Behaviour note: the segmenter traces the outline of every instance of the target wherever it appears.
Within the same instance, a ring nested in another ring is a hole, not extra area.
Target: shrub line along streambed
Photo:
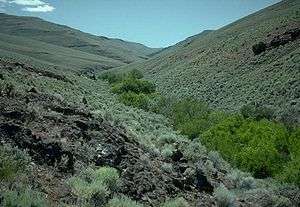
[[[277,180],[300,185],[300,178],[299,174],[300,164],[300,127],[275,120],[273,109],[253,103],[244,106],[239,113],[231,114],[209,108],[208,104],[192,98],[183,99],[179,101],[161,96],[155,89],[155,85],[147,80],[143,80],[143,76],[141,72],[137,70],[133,70],[127,73],[119,73],[107,72],[101,75],[102,79],[106,80],[110,83],[112,92],[118,95],[119,101],[126,105],[161,114],[169,118],[174,128],[191,139],[200,139],[203,144],[210,150],[217,150],[228,161],[233,165],[244,171],[249,172],[256,178],[265,178],[272,177]]]

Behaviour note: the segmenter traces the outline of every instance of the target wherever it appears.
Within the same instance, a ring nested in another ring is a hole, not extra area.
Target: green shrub
[[[162,156],[165,158],[170,158],[173,154],[175,150],[175,149],[172,145],[168,144],[166,144],[163,148],[161,152]]]
[[[211,111],[206,104],[194,99],[185,99],[174,104],[173,109],[171,115],[171,119],[176,129],[180,131],[183,134],[187,135],[191,140],[197,137],[214,125],[224,119],[225,115],[224,113],[216,112]]]
[[[244,118],[237,116],[231,116],[209,130],[202,135],[202,140],[210,149],[217,150],[228,160],[242,169],[253,173],[257,177],[265,177],[273,175],[280,169],[286,160],[282,153],[287,147],[287,139],[288,135],[286,130],[283,125],[275,123],[270,121],[264,120],[259,121],[242,119]]]
[[[158,137],[158,142],[159,146],[164,146],[166,144],[172,144],[176,142],[177,141],[177,137],[173,134],[162,134],[162,135]]]
[[[220,154],[219,152],[215,151],[210,151],[207,155],[208,159],[212,162],[214,168],[218,169],[219,170],[229,170],[230,168],[229,164],[226,162]]]
[[[207,153],[206,147],[201,144],[199,140],[196,139],[192,141],[184,148],[183,152],[184,156],[184,157],[191,161],[196,162],[206,155]]]
[[[138,94],[131,92],[126,92],[128,93],[124,93],[119,96],[119,101],[128,106],[130,106],[146,110],[150,109],[149,108],[149,102],[150,98],[146,95],[142,93]]]
[[[235,137],[235,131],[240,127],[242,122],[242,118],[238,116],[231,116],[209,130],[202,135],[201,139],[203,144],[204,144],[211,150],[218,150],[222,155],[225,159],[230,160],[231,157],[239,151],[238,147],[238,143],[235,142],[236,138]]]
[[[17,177],[18,175],[23,173],[26,172],[28,166],[30,162],[30,159],[28,155],[24,152],[16,148],[12,147],[8,145],[3,145],[5,146],[0,146],[0,181],[10,181]]]
[[[300,186],[300,128],[296,128],[291,134],[288,141],[289,141],[288,150],[290,154],[290,161],[285,164],[282,171],[276,175],[277,178],[285,182],[291,183],[295,183],[296,185]]]
[[[141,71],[137,70],[138,69],[134,69],[132,70],[128,73],[128,77],[136,79],[142,79],[144,77]]]
[[[282,154],[287,147],[287,139],[288,135],[286,129],[280,124],[279,124],[265,120],[259,121],[249,121],[245,122],[237,132],[238,140],[240,144],[244,144],[241,151],[236,155],[235,160],[236,163],[246,170],[254,173],[254,176],[261,178],[275,175],[281,168],[283,164],[286,160]]]
[[[120,82],[115,84],[112,88],[112,92],[118,94],[126,93],[128,92],[132,92],[138,94],[142,93],[146,94],[150,94],[155,92],[155,85],[148,81],[129,77],[125,79]]]
[[[93,175],[96,182],[99,182],[105,184],[106,187],[111,190],[115,190],[117,186],[117,183],[119,179],[119,175],[118,171],[114,168],[108,167],[102,167],[100,168],[95,170]]]
[[[173,165],[170,163],[164,163],[161,165],[161,169],[165,172],[172,174],[174,171]]]
[[[254,54],[257,55],[261,54],[262,52],[266,51],[267,47],[265,43],[261,42],[260,42],[257,44],[253,45],[252,49]]]
[[[109,195],[109,191],[107,187],[100,182],[95,181],[89,182],[77,177],[72,177],[74,178],[69,179],[68,183],[70,186],[73,194],[77,196],[78,198],[87,200],[88,201],[92,199],[94,197],[101,197],[102,199],[105,198]]]
[[[298,158],[296,158],[286,163],[283,167],[282,171],[276,175],[276,178],[284,182],[291,183],[293,183],[299,186],[300,186],[300,159]]]
[[[166,202],[161,205],[161,207],[188,207],[190,206],[184,198],[178,197],[180,198],[170,199],[166,201]]]
[[[214,190],[214,195],[216,199],[217,203],[219,207],[233,207],[235,206],[234,201],[235,203],[235,195],[231,192],[223,185],[220,186]]]
[[[37,192],[27,188],[27,189],[20,190],[18,191],[16,190],[12,191],[10,190],[5,192],[1,194],[2,199],[1,206],[6,207],[43,207],[50,206],[41,193]]]
[[[257,120],[267,119],[270,120],[274,119],[274,110],[266,106],[263,106],[255,103],[251,103],[246,105],[241,108],[241,114],[242,114],[244,118],[253,118]]]
[[[292,160],[293,159],[300,158],[300,127],[297,127],[292,130],[291,134],[288,139],[288,149],[291,155]]]
[[[255,188],[256,185],[255,180],[252,176],[247,173],[245,173],[239,170],[235,169],[225,176],[232,182],[233,182],[235,188],[237,188],[249,190]]]
[[[175,98],[167,97],[161,96],[163,95],[156,94],[150,101],[150,110],[155,113],[162,114],[168,117],[171,117],[172,112],[174,104],[176,103],[176,99]]]
[[[106,80],[111,84],[116,83],[122,81],[123,77],[123,75],[111,72],[107,72],[103,74],[100,77],[101,79]]]
[[[108,197],[112,192],[116,190],[116,187],[119,179],[119,175],[117,170],[113,168],[107,167],[101,167],[101,168],[94,170],[92,168],[88,168],[80,173],[80,174],[69,179],[68,182],[74,195],[77,196],[79,201],[83,201],[95,205],[103,205]]]
[[[144,206],[142,204],[138,204],[137,202],[132,200],[129,198],[125,196],[119,196],[121,197],[117,197],[110,200],[106,206],[109,207],[140,207]]]
[[[174,121],[175,125],[178,125],[189,121],[195,119],[199,117],[207,117],[210,111],[206,103],[200,102],[197,100],[188,98],[180,101],[176,103],[173,107],[172,117]]]

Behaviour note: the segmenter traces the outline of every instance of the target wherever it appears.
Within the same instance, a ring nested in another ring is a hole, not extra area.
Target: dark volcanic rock
[[[282,34],[278,35],[277,35],[271,39],[271,41],[267,43],[261,42],[260,42],[257,44],[253,45],[252,49],[255,55],[258,55],[267,50],[270,50],[277,47],[282,46],[290,42],[295,41],[300,38],[300,28],[296,28],[288,30]]]
[[[200,197],[202,193],[196,189],[196,182],[188,182],[184,173],[190,166],[182,160],[182,154],[179,150],[170,161],[178,164],[173,173],[166,173],[161,167],[164,163],[163,158],[153,156],[133,138],[129,137],[126,132],[122,127],[115,126],[100,118],[94,118],[88,110],[69,105],[55,96],[49,94],[28,92],[24,94],[19,94],[12,98],[6,95],[0,96],[0,139],[1,143],[9,143],[21,149],[27,150],[34,162],[36,170],[42,172],[35,174],[33,180],[39,184],[54,202],[69,196],[67,184],[62,181],[89,165],[94,164],[98,166],[110,166],[119,170],[122,182],[122,186],[117,193],[122,193],[132,198],[143,202],[147,206],[156,206],[166,198],[175,196],[178,194],[184,195],[194,203]],[[60,180],[60,182],[54,183],[42,178],[51,177],[51,179]],[[65,192],[60,196],[60,191]]]

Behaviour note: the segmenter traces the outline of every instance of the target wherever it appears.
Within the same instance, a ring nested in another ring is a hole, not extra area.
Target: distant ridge
[[[148,59],[150,54],[159,50],[147,47],[141,44],[132,42],[127,42],[123,40],[110,38],[101,36],[97,36],[82,32],[63,25],[60,25],[45,21],[39,18],[8,15],[0,12],[0,33],[13,37],[14,36],[16,40],[19,36],[23,40],[30,39],[36,41],[32,46],[36,45],[37,47],[33,47],[30,49],[34,50],[38,48],[38,42],[41,42],[60,47],[60,49],[67,48],[88,54],[92,54],[91,59],[94,59],[97,55],[101,59],[105,59],[106,64],[103,65],[103,68],[110,68],[123,65],[137,61]],[[22,49],[18,48],[13,52],[18,53],[22,53]],[[88,65],[85,67],[92,68],[95,66]],[[55,57],[51,62],[55,64]],[[101,68],[101,65],[97,64],[97,68]],[[3,48],[1,43],[0,49],[4,49]],[[28,55],[34,58],[34,55]],[[44,46],[43,50],[47,50]],[[0,39],[0,41],[5,39]],[[19,38],[19,43],[21,42]],[[28,47],[25,51],[29,49]]]

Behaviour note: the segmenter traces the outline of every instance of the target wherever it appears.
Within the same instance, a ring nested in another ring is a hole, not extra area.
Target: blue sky
[[[70,26],[92,34],[122,39],[142,43],[151,47],[165,47],[176,43],[188,37],[199,33],[204,30],[211,29],[217,29],[254,12],[280,1],[281,0],[0,0],[0,11],[11,14],[20,15],[37,16],[49,21]]]

